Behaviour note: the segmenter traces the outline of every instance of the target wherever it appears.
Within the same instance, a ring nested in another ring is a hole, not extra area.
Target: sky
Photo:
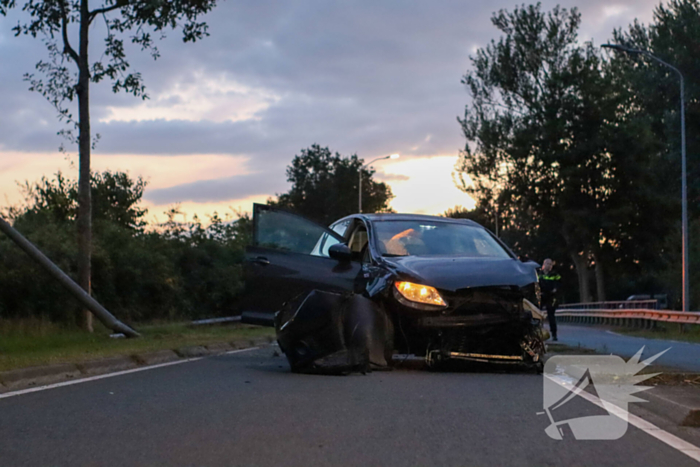
[[[185,44],[174,30],[157,44],[161,57],[155,61],[147,54],[129,46],[126,51],[133,70],[142,73],[150,99],[144,101],[124,93],[114,94],[107,82],[91,86],[92,131],[101,135],[92,156],[93,170],[120,170],[148,181],[144,204],[149,210],[148,221],[162,220],[165,211],[177,205],[189,218],[196,214],[203,219],[214,212],[251,211],[252,205],[289,189],[284,170],[296,154],[316,143],[345,155],[357,154],[366,161],[398,152],[401,158],[375,163],[376,179],[389,184],[395,196],[391,206],[398,212],[438,214],[457,205],[472,207],[474,202],[453,184],[454,166],[466,142],[457,121],[470,99],[460,79],[470,68],[470,56],[500,35],[489,19],[496,10],[513,8],[523,2],[495,0],[372,0],[333,1],[329,0],[219,0],[219,5],[203,18],[208,24],[210,36],[199,42]],[[23,200],[17,182],[31,181],[60,172],[77,178],[77,148],[68,145],[66,154],[57,150],[64,140],[56,133],[66,126],[57,120],[54,108],[22,79],[48,54],[40,38],[15,37],[10,29],[25,17],[19,10],[0,18],[0,145],[0,206],[15,205]],[[658,1],[641,0],[542,1],[544,11],[556,6],[578,7],[582,14],[580,41],[607,42],[615,28],[625,28],[636,18],[648,24]],[[100,24],[93,25],[91,55],[100,56]]]

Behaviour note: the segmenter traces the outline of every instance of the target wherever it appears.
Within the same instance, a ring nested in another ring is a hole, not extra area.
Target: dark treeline
[[[147,211],[139,206],[147,184],[140,178],[134,179],[122,172],[101,172],[92,175],[93,257],[92,295],[103,305],[121,319],[130,322],[203,318],[236,314],[239,297],[244,285],[243,264],[245,249],[252,239],[252,222],[248,214],[224,219],[215,214],[204,223],[196,217],[187,223],[175,207],[168,214],[168,222],[150,226],[145,219]],[[308,217],[324,225],[357,209],[358,172],[365,162],[356,155],[344,157],[318,145],[313,145],[295,156],[287,170],[290,191],[269,199],[269,203]],[[4,210],[3,216],[69,275],[75,278],[77,273],[76,219],[78,212],[78,183],[60,174],[22,185],[25,203]],[[17,318],[33,318],[80,325],[84,317],[77,304],[67,292],[7,238],[0,235],[0,319]],[[363,169],[365,212],[387,211],[392,194],[387,185],[373,181],[373,169]]]
[[[93,279],[92,286],[93,296],[121,319],[129,322],[208,317],[231,314],[235,308],[235,300],[242,287],[241,267],[245,245],[249,242],[251,228],[248,216],[225,220],[215,214],[205,228],[197,217],[190,222],[177,222],[178,212],[174,209],[168,213],[168,222],[148,227],[144,219],[146,211],[139,206],[146,185],[142,179],[133,179],[124,173],[93,173],[92,182],[94,233]],[[10,208],[5,212],[15,227],[72,277],[76,277],[77,267],[76,217],[77,213],[77,182],[66,178],[59,173],[54,178],[23,185],[26,201],[22,206]],[[36,318],[71,324],[81,319],[77,302],[8,239],[0,236],[0,319],[15,318]]]
[[[462,214],[478,218],[493,231],[498,221],[501,237],[518,251],[540,261],[547,256],[555,259],[564,275],[567,302],[620,299],[636,293],[669,293],[670,303],[678,308],[681,295],[681,219],[680,88],[678,76],[669,69],[643,56],[605,51],[596,44],[579,42],[578,33],[581,17],[576,9],[555,8],[545,13],[539,4],[498,12],[491,18],[501,37],[478,51],[463,81],[472,99],[460,121],[467,143],[457,168],[464,176],[464,189],[478,201],[476,211]],[[635,22],[625,30],[613,31],[610,42],[648,51],[679,68],[685,77],[691,268],[691,284],[698,283],[700,260],[700,60],[700,3],[696,0],[673,0],[655,9],[653,23],[646,26]],[[691,288],[691,308],[700,306],[700,287]]]

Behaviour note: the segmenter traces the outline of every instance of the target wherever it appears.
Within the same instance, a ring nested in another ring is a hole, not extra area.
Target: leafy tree
[[[143,50],[149,51],[154,59],[160,56],[152,34],[162,34],[168,28],[181,28],[184,42],[193,42],[207,35],[207,25],[197,19],[215,6],[217,0],[105,0],[96,8],[90,9],[88,0],[0,0],[0,14],[5,15],[10,8],[19,7],[29,18],[13,27],[15,35],[25,34],[41,38],[46,45],[49,57],[48,61],[39,61],[35,67],[39,75],[28,74],[24,77],[30,84],[30,90],[41,93],[57,110],[59,118],[70,125],[69,129],[60,132],[72,143],[77,143],[79,152],[78,262],[78,282],[87,292],[91,289],[92,220],[91,215],[90,164],[91,150],[99,137],[92,141],[90,125],[90,84],[110,80],[114,92],[124,91],[138,97],[147,98],[140,72],[129,72],[124,41],[129,41]],[[88,54],[91,31],[95,34],[95,19],[104,23],[103,49],[99,60],[91,61]],[[76,98],[78,102],[78,116],[76,120],[68,106]],[[86,327],[91,331],[91,315],[85,311]],[[77,138],[72,132],[77,129]],[[77,36],[77,45],[73,42]]]
[[[91,181],[92,219],[96,221],[110,221],[121,227],[141,231],[145,226],[144,217],[148,211],[139,206],[147,183],[140,177],[134,180],[125,172],[103,172],[93,172]],[[59,171],[52,180],[44,176],[37,182],[33,184],[26,182],[22,185],[26,206],[10,208],[9,214],[11,218],[30,213],[48,216],[59,221],[76,221],[79,210],[79,193],[78,182],[67,178]]]
[[[482,205],[477,205],[474,209],[470,210],[461,206],[456,206],[453,208],[447,210],[443,215],[445,217],[460,219],[467,219],[472,220],[487,228],[493,229],[495,226],[493,213],[488,210],[488,208]]]
[[[591,43],[580,45],[577,35],[580,19],[578,11],[557,7],[545,14],[539,3],[493,14],[492,23],[504,34],[498,42],[493,41],[472,58],[473,69],[462,79],[473,99],[460,122],[468,143],[463,151],[461,168],[474,182],[467,190],[482,205],[497,205],[503,228],[503,237],[521,251],[533,249],[576,267],[581,302],[591,300],[589,268],[594,266],[598,300],[605,300],[604,265],[624,259],[631,263],[639,260],[638,237],[659,232],[650,223],[664,230],[664,204],[654,195],[659,183],[653,177],[654,154],[649,152],[649,131],[644,121],[628,118],[627,109],[629,94],[619,87],[614,74],[605,72],[605,63]]]
[[[390,188],[386,184],[372,180],[374,172],[373,168],[362,168],[364,160],[355,155],[343,157],[338,153],[333,154],[327,147],[323,148],[314,143],[309,149],[302,149],[301,155],[296,155],[287,170],[287,180],[293,184],[289,192],[279,195],[276,200],[270,199],[267,203],[294,211],[323,225],[327,225],[341,217],[358,212],[358,195],[359,171],[362,170],[363,212],[390,212],[389,203],[393,196]]]
[[[25,198],[24,204],[7,210],[13,224],[41,249],[60,267],[75,278],[77,268],[75,243],[69,239],[75,236],[76,222],[78,211],[78,183],[58,173],[52,180],[46,177],[32,184],[26,181],[22,187]],[[39,267],[32,262],[10,242],[4,239],[0,246],[0,257],[7,270],[0,276],[3,292],[0,302],[10,303],[9,309],[23,316],[32,316],[42,309],[46,310],[50,319],[64,321],[70,320],[64,313],[75,308],[66,304],[75,303],[68,294]],[[95,221],[97,260],[104,255],[103,242],[110,237],[109,248],[119,248],[125,244],[112,235],[116,230],[124,238],[129,238],[143,229],[146,211],[138,207],[146,183],[141,179],[133,180],[125,173],[102,172],[92,175],[93,216]],[[99,278],[96,282],[96,289],[102,289],[102,282]],[[129,248],[117,250],[125,254]],[[44,276],[46,281],[37,281]]]
[[[680,166],[680,87],[677,75],[667,68],[645,57],[613,53],[610,57],[610,67],[631,96],[629,108],[631,113],[648,118],[659,161],[653,168],[653,173],[663,187],[658,194],[669,198],[667,221],[670,227],[664,238],[658,236],[657,261],[645,262],[641,272],[645,287],[656,289],[661,288],[675,296],[680,296],[681,273],[680,204],[681,193]],[[679,69],[684,75],[685,84],[688,179],[688,202],[690,233],[690,246],[691,284],[697,282],[697,268],[691,267],[700,263],[700,240],[694,233],[700,220],[700,124],[700,65],[696,57],[700,49],[700,2],[696,0],[672,0],[655,8],[653,22],[647,27],[636,21],[625,30],[615,30],[612,41],[648,51]],[[700,289],[691,287],[691,303],[700,303]]]

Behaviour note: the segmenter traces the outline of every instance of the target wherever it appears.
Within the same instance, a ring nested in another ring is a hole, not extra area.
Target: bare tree
[[[13,28],[15,35],[25,34],[41,38],[47,47],[49,58],[36,63],[36,74],[26,74],[25,78],[30,84],[30,90],[39,92],[55,107],[61,120],[69,125],[59,133],[78,146],[79,158],[78,262],[78,283],[87,293],[91,292],[91,255],[92,233],[91,206],[91,151],[100,136],[92,138],[90,126],[90,84],[110,80],[114,92],[124,91],[142,99],[147,98],[141,73],[130,72],[124,45],[126,40],[150,53],[154,59],[160,57],[152,35],[163,37],[165,29],[181,29],[184,42],[193,42],[207,35],[207,24],[197,20],[216,5],[216,0],[100,0],[96,8],[90,9],[89,0],[30,0],[26,1],[0,0],[0,14],[5,15],[10,8],[20,8],[28,18]],[[104,47],[99,60],[91,61],[88,55],[89,38],[103,30]],[[78,322],[92,332],[92,315],[87,311],[79,313]],[[74,118],[69,106],[77,97],[78,117]],[[104,28],[90,28],[95,20],[104,21]]]

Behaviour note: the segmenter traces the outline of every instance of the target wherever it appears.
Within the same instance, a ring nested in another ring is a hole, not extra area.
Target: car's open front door
[[[354,261],[340,262],[329,257],[329,248],[333,245],[344,242],[343,238],[332,231],[300,216],[266,205],[254,204],[254,244],[246,249],[246,259],[244,271],[245,283],[245,291],[242,306],[242,312],[274,313],[287,301],[315,289],[337,291],[349,291],[353,289],[354,280],[360,269],[360,263]]]

